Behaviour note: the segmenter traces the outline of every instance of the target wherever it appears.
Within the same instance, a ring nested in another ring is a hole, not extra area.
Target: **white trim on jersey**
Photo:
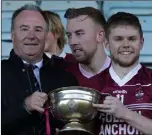
[[[110,75],[113,80],[120,86],[123,86],[124,85],[136,75],[140,69],[142,67],[140,63],[135,67],[126,75],[121,79],[116,73],[113,68],[111,64],[111,66],[109,70]]]
[[[138,83],[137,84],[129,85],[123,85],[126,86],[132,86],[130,87],[136,86],[147,87],[152,86],[152,84],[151,83],[142,85],[143,84]]]
[[[152,103],[140,103],[138,104],[133,104],[125,105],[128,109],[135,110],[152,110]]]
[[[79,69],[83,76],[87,77],[85,78],[90,78],[96,75],[97,74],[98,74],[106,69],[110,66],[111,62],[110,56],[109,58],[108,55],[103,66],[96,74],[93,74],[89,72],[82,68],[82,67],[79,62]]]

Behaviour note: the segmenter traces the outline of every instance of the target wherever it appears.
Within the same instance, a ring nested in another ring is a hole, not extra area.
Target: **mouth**
[[[39,44],[35,43],[24,43],[24,45],[29,46],[37,46]]]
[[[76,53],[79,53],[83,51],[79,49],[78,49],[73,51]]]
[[[82,49],[73,49],[73,52],[76,53],[82,52]]]
[[[128,51],[121,51],[123,52],[119,52],[119,54],[124,55],[129,55],[133,53],[134,52]]]

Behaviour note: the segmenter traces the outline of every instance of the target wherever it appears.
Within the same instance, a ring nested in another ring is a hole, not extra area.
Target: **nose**
[[[126,39],[124,39],[123,44],[124,47],[127,48],[130,46],[129,43],[130,42]]]
[[[31,29],[28,33],[28,38],[31,39],[35,39],[35,32],[32,30]]]
[[[69,45],[72,46],[77,45],[78,44],[78,40],[76,36],[75,35],[71,35],[70,39],[69,37],[68,39]]]

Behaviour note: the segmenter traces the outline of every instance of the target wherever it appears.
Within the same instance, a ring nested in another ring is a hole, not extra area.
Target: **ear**
[[[104,44],[105,48],[109,51],[109,43],[107,39],[105,39]]]
[[[103,29],[101,27],[100,30],[98,30],[96,39],[98,43],[100,43],[104,42],[105,38],[105,33]]]
[[[142,37],[140,43],[140,51],[143,47],[144,43],[144,37]]]
[[[13,43],[14,41],[14,32],[12,30],[11,35],[11,39]]]

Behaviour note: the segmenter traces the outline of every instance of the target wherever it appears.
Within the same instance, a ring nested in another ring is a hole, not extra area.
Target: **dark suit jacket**
[[[16,56],[13,50],[12,50],[10,54],[10,58],[7,60],[2,60],[1,67],[1,73],[2,93],[1,97],[2,97],[1,101],[2,111],[2,135],[33,135],[33,127],[39,122],[39,118],[36,111],[31,114],[28,113],[23,106],[23,103],[26,97],[32,94],[30,84],[29,78],[27,74],[26,70],[22,61],[17,55]],[[47,93],[54,89],[61,87],[68,86],[76,86],[77,82],[75,78],[72,74],[65,71],[58,66],[54,65],[56,60],[52,61],[45,55],[44,54],[43,61],[43,66],[40,70],[40,79],[41,83],[42,91]],[[55,125],[55,126],[59,124],[56,124],[52,119],[51,123]]]

